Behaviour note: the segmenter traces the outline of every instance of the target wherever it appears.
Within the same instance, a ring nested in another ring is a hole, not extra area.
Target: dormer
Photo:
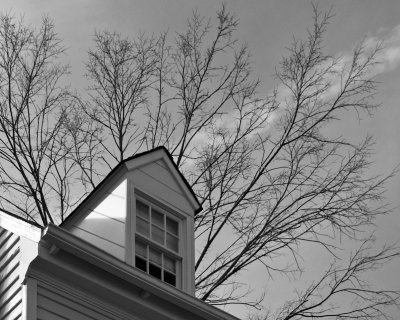
[[[125,160],[117,166],[60,226],[76,236],[142,272],[144,277],[156,278],[189,294],[194,295],[194,216],[197,211],[201,210],[201,206],[189,185],[174,163],[172,157],[165,148],[160,147],[151,151],[139,154]]]
[[[0,209],[0,293],[0,319],[46,320],[61,319],[75,319],[150,320],[154,319],[177,320],[239,320],[226,312],[194,297],[194,215],[201,207],[189,185],[176,166],[167,150],[161,147],[151,151],[139,154],[124,161],[117,166],[60,226],[50,224],[43,228],[22,218]]]

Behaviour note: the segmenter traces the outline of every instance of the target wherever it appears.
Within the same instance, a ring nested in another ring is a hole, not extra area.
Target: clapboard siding
[[[105,198],[100,201],[82,221],[79,221],[74,224],[70,231],[75,235],[87,241],[109,253],[122,260],[125,260],[125,230],[127,199],[126,189],[127,187],[127,181],[125,180],[111,192],[107,194]]]
[[[122,247],[126,246],[125,245],[125,239],[124,235],[125,231],[125,224],[113,219],[108,218],[95,212],[92,212],[89,218],[82,221],[77,227],[90,233],[94,235],[101,235],[102,238]]]
[[[169,170],[157,162],[154,162],[142,167],[139,169],[148,175],[152,176],[156,179],[157,179],[159,183],[163,183],[164,184],[175,191],[175,192],[183,195],[182,191],[180,187],[175,179]]]
[[[57,320],[61,319],[78,320],[120,320],[121,318],[101,310],[98,305],[91,304],[77,296],[70,293],[68,294],[54,288],[48,288],[39,284],[37,290],[37,320]]]
[[[22,301],[21,280],[19,276],[20,252],[20,238],[16,235],[0,227],[0,320],[9,320],[21,319],[22,315]]]
[[[192,212],[193,210],[190,204],[185,196],[178,190],[170,185],[167,184],[154,173],[147,170],[145,172],[142,168],[135,170],[132,174],[132,178],[134,185],[142,191],[151,196],[158,198],[160,198],[165,202],[172,207],[185,212]]]
[[[85,240],[99,248],[121,260],[125,260],[125,247],[118,244],[108,239],[102,237],[100,232],[96,234],[80,228],[78,227],[74,227],[71,229],[71,233]]]
[[[161,160],[157,160],[156,163],[165,169],[168,170],[168,167],[164,160],[160,159]]]

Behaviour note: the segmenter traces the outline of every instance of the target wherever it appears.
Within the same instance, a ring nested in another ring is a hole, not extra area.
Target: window
[[[179,221],[173,218],[166,212],[153,205],[142,200],[136,200],[136,226],[135,249],[135,266],[139,269],[161,280],[174,286],[177,286],[177,274],[181,264],[179,236]]]

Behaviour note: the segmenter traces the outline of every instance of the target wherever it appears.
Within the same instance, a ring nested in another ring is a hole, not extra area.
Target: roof
[[[74,219],[80,214],[81,208],[85,206],[88,201],[105,185],[106,185],[111,178],[116,175],[125,167],[128,163],[137,162],[149,155],[156,152],[160,151],[164,153],[166,157],[177,173],[180,180],[186,188],[186,189],[190,194],[197,205],[195,212],[195,214],[201,211],[202,207],[189,183],[183,175],[174,161],[172,156],[166,148],[162,146],[140,153],[138,153],[130,157],[123,160],[115,167],[111,171],[92,191],[64,221],[59,225],[62,227],[68,224],[70,220]]]

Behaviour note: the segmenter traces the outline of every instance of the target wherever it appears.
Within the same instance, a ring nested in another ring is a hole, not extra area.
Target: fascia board
[[[1,227],[13,233],[18,235],[18,236],[26,238],[35,242],[39,242],[42,236],[42,229],[24,221],[16,218],[4,212],[0,211],[0,227]]]
[[[239,319],[188,294],[152,278],[121,261],[89,243],[54,225],[50,224],[46,229],[41,241],[45,242],[47,246],[52,246],[65,251],[88,263],[92,264],[101,269],[138,287],[151,294],[159,297],[172,304],[196,314],[208,320],[237,320]]]

